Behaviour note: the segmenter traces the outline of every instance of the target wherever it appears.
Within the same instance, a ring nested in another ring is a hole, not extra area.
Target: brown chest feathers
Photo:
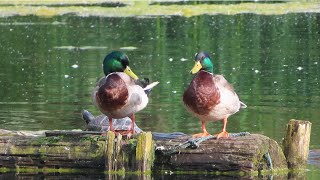
[[[110,74],[102,85],[101,85],[96,94],[96,99],[102,109],[106,110],[111,111],[119,109],[126,104],[128,97],[128,90],[124,81],[116,74]]]
[[[204,71],[200,71],[192,81],[187,89],[184,93],[183,98],[184,103],[195,113],[201,115],[205,115],[209,113],[220,101],[220,94],[219,90],[216,86],[212,74],[208,73]]]

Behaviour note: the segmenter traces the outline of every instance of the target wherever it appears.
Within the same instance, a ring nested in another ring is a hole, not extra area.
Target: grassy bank
[[[6,17],[16,15],[24,16],[28,15],[47,16],[47,17],[68,14],[72,14],[78,16],[92,16],[115,17],[142,16],[169,16],[174,15],[187,17],[205,14],[213,15],[216,14],[229,14],[250,13],[270,15],[292,13],[315,12],[320,13],[320,3],[297,2],[277,3],[244,3],[222,4],[212,4],[196,3],[196,2],[187,4],[169,3],[166,4],[156,3],[151,4],[145,1],[133,1],[93,0],[80,1],[70,0],[35,0],[31,1],[19,0],[12,1],[6,0],[2,0],[0,3],[0,17]]]

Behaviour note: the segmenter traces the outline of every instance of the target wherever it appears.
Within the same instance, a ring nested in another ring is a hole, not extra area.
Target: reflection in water
[[[140,180],[164,180],[169,179],[186,180],[184,179],[193,180],[201,179],[206,180],[219,179],[223,180],[240,179],[273,179],[271,178],[280,179],[287,179],[287,174],[279,175],[262,175],[258,177],[245,176],[233,175],[225,175],[203,174],[176,174],[170,171],[163,173],[153,173],[152,175],[144,174],[133,174],[135,173],[129,174],[109,174],[101,172],[99,173],[94,172],[88,173],[30,173],[6,173],[0,174],[0,179],[75,179],[94,180],[98,179],[115,180],[139,179]],[[295,178],[301,178],[304,173],[296,174],[291,173],[288,177]]]
[[[158,173],[156,172],[151,175],[147,174],[139,174],[135,173],[123,174],[110,174],[102,172],[91,172],[89,171],[85,173],[78,173],[80,172],[74,173],[61,172],[41,173],[33,173],[31,172],[27,173],[23,172],[17,173],[14,172],[0,173],[0,179],[75,179],[94,180],[98,179],[115,180],[139,179],[140,180],[164,180],[169,179],[186,180],[184,179],[193,180],[201,179],[206,180],[219,179],[223,180],[240,179],[246,180],[249,179],[267,179],[265,180],[274,179],[306,179],[306,172],[300,171],[301,172],[280,173],[272,175],[262,175],[256,176],[231,174],[229,175],[202,174],[195,174],[189,173],[185,174],[181,171],[178,175],[174,172],[169,171]],[[319,179],[320,175],[315,173],[313,175],[311,170],[310,176],[307,177],[310,179]]]
[[[84,174],[79,173],[75,174],[69,173],[29,173],[17,173],[11,172],[9,173],[5,173],[1,174],[0,172],[0,179],[42,179],[83,179],[90,180],[103,179],[107,179],[104,174],[98,174],[92,173],[88,174],[82,173]]]
[[[132,174],[128,175],[124,174],[107,174],[103,172],[91,172],[90,171],[83,173],[85,172],[79,173],[80,172],[74,173],[65,173],[67,172],[59,173],[60,172],[52,173],[15,173],[13,172],[0,174],[0,179],[51,179],[73,179],[94,180],[100,179],[113,180],[132,179],[147,180],[151,180],[151,175],[143,174]]]
[[[309,151],[309,153],[308,164],[320,167],[320,149],[313,149]]]
[[[98,116],[98,110],[92,105],[90,94],[98,78],[103,74],[101,66],[104,56],[112,50],[123,48],[130,58],[131,68],[141,77],[149,77],[154,81],[160,81],[159,85],[153,90],[148,107],[136,115],[138,127],[148,131],[169,132],[179,131],[190,134],[200,131],[199,121],[186,111],[182,103],[182,94],[193,76],[188,73],[193,63],[193,56],[199,50],[205,50],[213,54],[214,72],[224,75],[229,82],[233,84],[242,101],[247,104],[248,108],[231,117],[228,126],[228,132],[247,131],[266,135],[281,142],[286,124],[290,118],[309,120],[313,122],[311,144],[311,148],[320,148],[319,132],[320,126],[317,122],[320,115],[319,76],[320,70],[320,14],[293,14],[270,16],[247,14],[230,16],[226,15],[186,17],[126,18],[77,17],[67,16],[51,18],[27,17],[13,17],[0,19],[0,120],[1,128],[16,130],[65,129],[82,129],[85,125],[81,117],[81,110],[86,108]],[[208,124],[207,130],[211,133],[219,133],[221,122]]]

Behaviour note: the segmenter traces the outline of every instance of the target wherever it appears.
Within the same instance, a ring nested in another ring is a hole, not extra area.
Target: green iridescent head
[[[138,79],[138,78],[131,70],[129,66],[129,59],[127,55],[122,52],[118,51],[112,51],[112,52],[108,54],[105,58],[103,62],[103,69],[104,73],[106,76],[111,73],[116,72],[124,72],[134,79]]]
[[[194,74],[201,70],[204,70],[208,72],[213,73],[213,64],[209,55],[207,54],[209,53],[204,52],[200,52],[195,55],[195,64],[191,71],[192,74]]]

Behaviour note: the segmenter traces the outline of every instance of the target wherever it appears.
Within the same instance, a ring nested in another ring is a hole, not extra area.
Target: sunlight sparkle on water
[[[300,71],[303,69],[300,65],[297,69]]]
[[[74,68],[78,68],[80,66],[76,64],[74,64],[70,67]]]
[[[128,46],[126,47],[121,47],[118,49],[125,50],[135,50],[139,48],[132,46]]]

